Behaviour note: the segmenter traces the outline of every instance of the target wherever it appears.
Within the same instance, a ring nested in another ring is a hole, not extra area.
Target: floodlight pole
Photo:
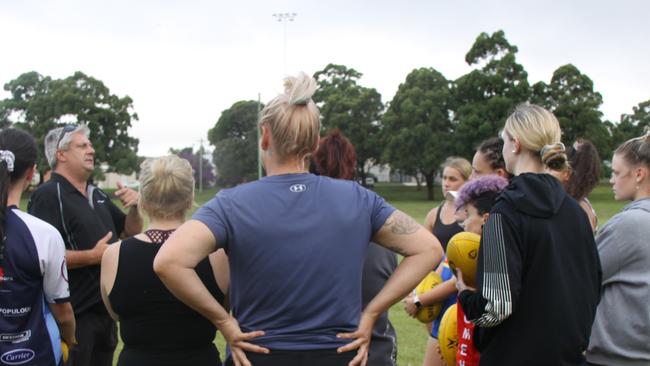
[[[284,13],[275,13],[271,16],[277,21],[283,23],[284,33],[284,74],[287,75],[287,22],[293,22],[298,14],[294,12],[288,12]]]

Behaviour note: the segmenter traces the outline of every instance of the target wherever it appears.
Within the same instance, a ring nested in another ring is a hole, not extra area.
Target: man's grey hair
[[[57,150],[68,150],[73,133],[81,132],[84,136],[89,137],[90,131],[86,124],[78,124],[74,130],[64,133],[63,131],[64,127],[58,127],[49,131],[46,136],[44,142],[44,150],[48,163],[53,170],[56,166],[57,161],[56,158],[56,154]],[[60,136],[63,132],[64,136]]]

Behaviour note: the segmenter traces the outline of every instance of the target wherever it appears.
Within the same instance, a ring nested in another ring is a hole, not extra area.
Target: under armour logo
[[[290,191],[296,193],[300,193],[306,191],[306,185],[302,184],[295,184],[291,186],[290,187]]]

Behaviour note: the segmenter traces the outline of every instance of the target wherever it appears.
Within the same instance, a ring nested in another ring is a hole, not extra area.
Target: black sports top
[[[210,321],[181,302],[170,293],[153,271],[153,260],[162,244],[148,243],[135,238],[130,238],[123,241],[120,248],[118,267],[113,288],[108,296],[112,307],[120,318],[120,334],[124,342],[124,348],[118,360],[118,366],[143,365],[221,365],[218,352],[213,342],[216,335],[216,328]],[[224,295],[217,285],[208,258],[197,264],[196,271],[202,281],[217,301],[223,305]]]
[[[28,207],[28,212],[55,227],[62,236],[67,250],[86,250],[93,249],[98,241],[108,233],[113,233],[109,243],[117,242],[124,229],[126,215],[113,203],[108,195],[100,189],[88,184],[86,188],[87,197],[78,191],[66,178],[59,174],[53,172],[49,181],[43,184],[31,195]],[[68,270],[71,302],[76,316],[98,309],[106,314],[103,306],[99,288],[100,272],[100,265],[97,264]]]
[[[447,247],[448,242],[454,235],[463,231],[463,228],[456,222],[447,225],[442,222],[441,218],[441,214],[442,208],[445,202],[444,200],[438,207],[435,223],[432,228],[432,232],[440,242],[445,252]]]

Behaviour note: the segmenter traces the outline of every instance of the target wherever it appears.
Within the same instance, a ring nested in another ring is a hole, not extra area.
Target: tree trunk
[[[361,162],[358,162],[357,165],[357,177],[355,177],[356,179],[361,181],[362,186],[367,188],[366,179],[367,174],[366,173],[364,169],[364,166],[359,163]]]
[[[422,189],[422,184],[419,174],[415,173],[414,176],[414,177],[416,181],[417,191],[421,191]]]
[[[433,201],[435,199],[434,192],[434,175],[435,171],[432,171],[425,174],[422,174],[425,176],[427,189],[427,200]]]

